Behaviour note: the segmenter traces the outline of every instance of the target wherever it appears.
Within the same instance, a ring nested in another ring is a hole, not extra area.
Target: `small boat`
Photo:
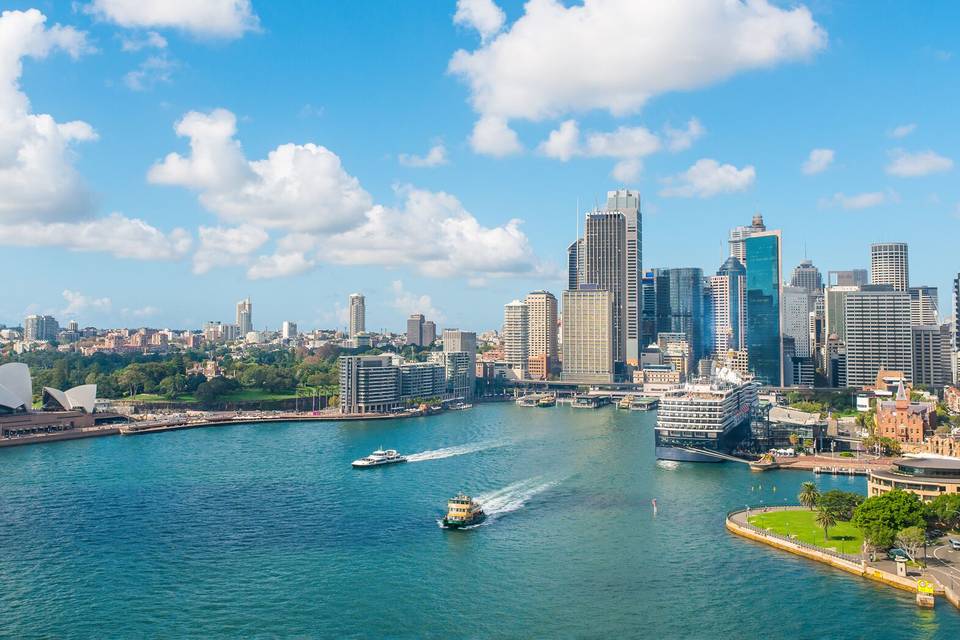
[[[556,405],[556,396],[551,394],[552,395],[547,395],[540,398],[537,403],[537,407],[551,407]]]
[[[482,523],[487,517],[480,505],[469,496],[461,492],[448,501],[447,509],[447,513],[442,520],[442,526],[446,528],[455,529],[467,527]]]
[[[617,409],[630,409],[634,399],[634,395],[627,395],[620,399],[617,405]]]
[[[351,462],[354,468],[365,468],[390,464],[406,462],[407,458],[393,449],[384,450],[378,449],[368,456]]]

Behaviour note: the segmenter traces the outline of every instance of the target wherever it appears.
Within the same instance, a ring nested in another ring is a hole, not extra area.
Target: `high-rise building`
[[[704,351],[702,336],[703,324],[703,277],[701,268],[670,268],[656,270],[658,326],[658,333],[684,333],[691,350],[692,361],[697,363]]]
[[[780,231],[756,231],[743,240],[746,263],[746,283],[747,323],[746,340],[749,357],[750,369],[761,384],[784,386],[781,238]]]
[[[642,273],[642,215],[640,209],[640,192],[622,189],[607,192],[607,211],[618,211],[624,213],[626,228],[626,278],[624,299],[625,311],[624,327],[625,335],[625,362],[634,367],[639,364],[639,356],[643,346],[640,342],[640,319],[641,307],[640,288]]]
[[[47,315],[30,315],[25,318],[23,338],[26,342],[45,341],[55,341],[60,329],[59,324],[53,316]]]
[[[912,326],[913,354],[913,383],[939,387],[951,384],[952,380],[951,350],[950,345],[950,326],[946,324],[940,326],[934,325]]]
[[[423,329],[425,321],[424,315],[420,314],[411,314],[407,320],[406,337],[406,345],[423,346]]]
[[[823,287],[823,282],[821,272],[813,264],[811,260],[804,259],[793,271],[791,277],[791,286],[803,288],[810,294],[815,294],[820,292]]]
[[[869,272],[865,269],[853,269],[855,270],[833,271],[828,271],[828,286],[854,286],[858,287],[864,285],[869,284]]]
[[[464,379],[458,383],[454,381],[454,397],[463,397],[467,399],[473,398],[476,374],[476,333],[453,328],[443,330],[442,339],[444,353],[465,353],[469,359]],[[452,376],[448,364],[448,382]]]
[[[713,353],[722,354],[730,350],[741,351],[745,345],[746,312],[745,293],[746,270],[736,257],[730,256],[720,268],[715,276],[710,276],[710,294],[713,313]]]
[[[526,296],[524,302],[528,308],[528,323],[529,329],[528,344],[529,374],[532,379],[546,379],[558,361],[557,308],[557,300],[551,292],[541,290],[532,292]]]
[[[434,321],[429,320],[425,320],[422,329],[422,336],[423,346],[431,346],[436,339],[436,325]]]
[[[908,248],[906,243],[895,242],[893,243],[877,243],[871,245],[871,260],[870,283],[874,285],[891,285],[895,291],[908,291],[909,281]]]
[[[938,298],[938,288],[929,286],[915,286],[909,287],[909,291],[911,302],[911,324],[915,326],[939,325]]]
[[[796,357],[807,358],[811,355],[810,348],[810,295],[805,288],[794,286],[784,286],[782,290],[783,298],[783,331],[785,336],[791,336],[794,340],[794,353]]]
[[[503,344],[505,361],[512,370],[517,378],[523,379],[528,377],[529,340],[529,307],[517,299],[504,306]]]
[[[565,381],[592,382],[612,382],[614,377],[614,308],[613,295],[607,291],[587,282],[577,290],[563,291],[562,360],[561,379]]]
[[[646,272],[641,280],[641,315],[640,328],[641,356],[644,349],[652,344],[656,342],[657,326],[656,281],[655,274],[651,271]]]
[[[252,313],[252,304],[250,299],[247,298],[237,303],[236,308],[236,323],[239,328],[240,335],[245,335],[253,330]]]
[[[281,338],[285,340],[292,340],[296,339],[298,334],[297,325],[295,322],[287,321],[282,322]]]
[[[675,370],[680,372],[681,378],[685,379],[692,374],[695,361],[687,334],[683,332],[660,332],[658,336],[658,346],[661,352],[664,364],[672,366]]]
[[[766,232],[766,228],[761,214],[754,215],[750,226],[740,226],[731,230],[729,236],[729,243],[730,255],[736,258],[746,267],[747,263],[747,257],[744,241],[749,237],[758,233]]]
[[[349,296],[349,338],[355,338],[358,333],[365,332],[365,298],[362,294],[354,293]]]
[[[390,354],[380,356],[340,356],[339,361],[339,370],[340,388],[339,392],[340,412],[344,414],[371,413],[380,413],[398,410],[402,405],[400,398],[401,384],[401,375],[400,368],[393,364]]]
[[[845,318],[845,302],[846,298],[849,293],[859,291],[862,286],[847,286],[839,285],[827,288],[825,294],[825,331],[828,337],[835,336],[841,343],[845,338],[846,325]]]
[[[908,381],[913,381],[913,357],[909,294],[905,291],[894,291],[891,285],[869,285],[846,294],[844,306],[845,314],[846,382],[848,386],[863,386],[875,384],[877,373],[882,369],[902,372]]]
[[[596,211],[587,214],[585,226],[585,273],[580,285],[593,284],[599,289],[609,291],[613,299],[613,320],[614,360],[618,363],[626,362],[626,286],[627,282],[626,217],[621,211]]]
[[[77,321],[73,320],[72,320],[68,322],[67,326],[67,330],[75,333],[79,332],[79,325]]]
[[[573,242],[567,249],[568,257],[567,263],[568,271],[568,281],[567,288],[571,290],[577,289],[584,273],[584,260],[585,256],[584,247],[584,240],[581,238]]]

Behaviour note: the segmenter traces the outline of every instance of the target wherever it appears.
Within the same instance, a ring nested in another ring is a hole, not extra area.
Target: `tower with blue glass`
[[[746,259],[746,290],[747,322],[746,339],[749,367],[761,384],[777,386],[784,386],[783,358],[782,281],[781,235],[779,230],[759,232],[744,239],[744,251]]]

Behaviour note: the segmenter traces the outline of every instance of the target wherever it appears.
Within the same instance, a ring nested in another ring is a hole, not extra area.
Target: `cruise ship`
[[[690,382],[680,388],[666,392],[660,399],[655,432],[656,458],[666,460],[701,462],[721,462],[724,454],[728,454],[749,434],[751,417],[757,405],[757,384],[752,381],[744,381],[732,371],[721,369],[713,379]],[[722,455],[712,455],[700,451],[714,452]]]

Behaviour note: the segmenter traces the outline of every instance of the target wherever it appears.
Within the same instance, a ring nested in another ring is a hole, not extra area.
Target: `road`
[[[942,584],[950,587],[955,591],[960,589],[960,551],[955,550],[948,544],[943,544],[928,550],[928,572],[932,574]]]

